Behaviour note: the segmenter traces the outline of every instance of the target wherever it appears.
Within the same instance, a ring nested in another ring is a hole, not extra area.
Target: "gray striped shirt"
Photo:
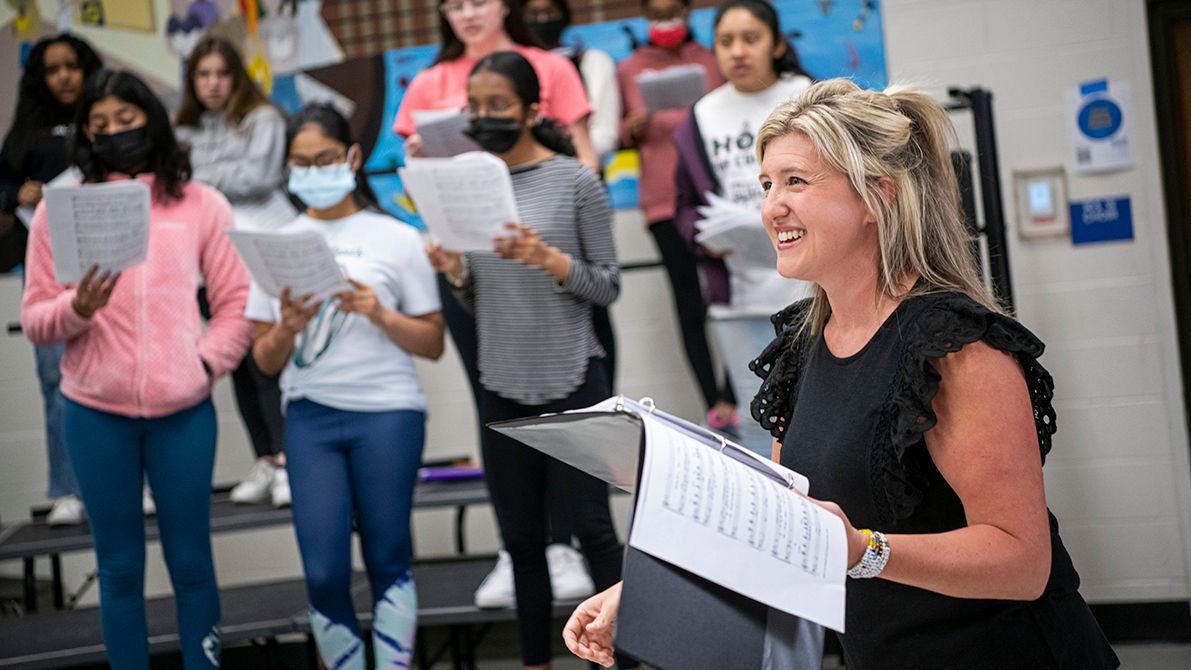
[[[544,270],[501,258],[492,252],[468,252],[472,281],[458,294],[475,315],[479,348],[478,365],[482,386],[498,395],[530,406],[568,397],[585,382],[589,358],[605,356],[593,332],[591,304],[609,305],[619,294],[619,269],[611,226],[612,215],[604,188],[597,176],[575,159],[557,156],[538,163],[511,169],[511,177],[521,223],[533,229],[547,243],[572,256],[571,272],[561,285]]]

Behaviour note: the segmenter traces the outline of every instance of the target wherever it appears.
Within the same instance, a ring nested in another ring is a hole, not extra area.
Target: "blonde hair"
[[[798,99],[783,104],[773,111],[757,133],[758,158],[763,159],[769,142],[799,131],[809,139],[825,162],[848,178],[852,187],[876,217],[879,249],[877,284],[879,293],[895,300],[941,291],[962,293],[997,313],[1004,312],[983,284],[973,253],[971,237],[964,224],[957,179],[949,156],[956,133],[944,108],[926,94],[898,84],[879,92],[862,89],[849,80],[836,78],[811,85]],[[802,328],[819,333],[831,312],[823,289],[813,284],[811,307]],[[922,279],[909,291],[902,289],[903,282],[916,274]],[[889,178],[894,189],[881,188],[881,178]]]

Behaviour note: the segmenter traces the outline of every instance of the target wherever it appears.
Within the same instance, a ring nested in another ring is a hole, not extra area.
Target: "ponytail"
[[[540,118],[531,130],[535,140],[550,151],[572,157],[576,157],[576,151],[572,140],[563,132],[561,127],[556,120],[549,118]]]

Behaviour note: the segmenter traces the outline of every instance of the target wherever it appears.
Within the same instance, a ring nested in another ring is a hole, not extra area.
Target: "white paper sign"
[[[463,109],[451,109],[447,110],[420,110],[413,113],[417,133],[421,139],[423,157],[452,157],[465,153],[483,150],[479,144],[464,133],[469,124],[469,116]]]
[[[504,224],[519,220],[510,174],[507,165],[500,159],[486,152],[472,152],[449,158],[411,158],[399,172],[405,188],[431,233],[438,239],[444,249],[452,251],[492,251],[493,238],[502,234]]]
[[[1086,82],[1066,90],[1064,96],[1066,124],[1075,172],[1081,174],[1103,172],[1128,168],[1134,165],[1131,141],[1131,92],[1128,82],[1113,82],[1103,79]]]
[[[144,261],[148,250],[150,207],[150,188],[138,179],[97,184],[46,186],[44,193],[56,278],[62,284],[77,283],[92,266],[97,265],[101,272],[120,272]]]

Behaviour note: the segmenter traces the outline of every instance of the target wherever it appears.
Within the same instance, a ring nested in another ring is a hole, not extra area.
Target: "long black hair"
[[[505,32],[514,43],[524,46],[537,47],[543,47],[525,25],[521,4],[521,0],[489,0],[503,3],[507,11],[503,25]],[[466,47],[452,29],[446,16],[440,11],[439,15],[440,37],[441,47],[433,64],[456,60],[464,54]]]
[[[294,139],[307,124],[317,125],[325,136],[341,143],[348,149],[355,144],[348,120],[330,104],[322,103],[312,103],[305,106],[289,118],[287,123],[285,157],[288,163],[291,145]],[[380,209],[376,195],[370,186],[364,170],[365,157],[361,156],[360,168],[356,173],[356,187],[354,194],[357,205],[365,208]]]
[[[76,118],[76,125],[79,130],[75,135],[72,150],[72,161],[82,170],[86,182],[105,181],[111,169],[94,154],[92,142],[83,130],[87,125],[91,109],[98,102],[109,96],[140,108],[146,116],[146,135],[150,146],[146,159],[145,171],[154,174],[154,197],[159,200],[181,199],[183,195],[183,185],[190,180],[192,172],[188,155],[178,145],[166,110],[161,102],[142,80],[128,71],[101,69],[86,83]]]
[[[480,72],[492,72],[509,80],[516,94],[525,108],[540,102],[540,81],[531,63],[519,53],[508,51],[491,54],[479,60],[469,74],[469,78]],[[556,120],[540,116],[532,129],[534,139],[551,151],[574,157],[576,153],[573,143],[562,131]]]
[[[775,47],[780,44],[785,44],[785,48],[780,56],[774,59],[773,66],[775,74],[779,77],[785,74],[803,75],[812,80],[816,79],[802,68],[797,52],[792,44],[781,30],[779,17],[773,5],[766,0],[728,0],[720,4],[714,16],[713,25],[713,30],[718,27],[725,14],[731,9],[742,9],[748,12],[767,26],[771,33]]]
[[[54,127],[72,123],[75,119],[75,106],[63,107],[53,95],[46,84],[45,55],[49,47],[56,44],[65,44],[74,50],[85,81],[102,68],[102,60],[86,41],[68,33],[61,34],[39,40],[30,51],[20,80],[13,124],[8,137],[8,150],[9,168],[16,173],[22,172],[27,156],[37,142]]]

